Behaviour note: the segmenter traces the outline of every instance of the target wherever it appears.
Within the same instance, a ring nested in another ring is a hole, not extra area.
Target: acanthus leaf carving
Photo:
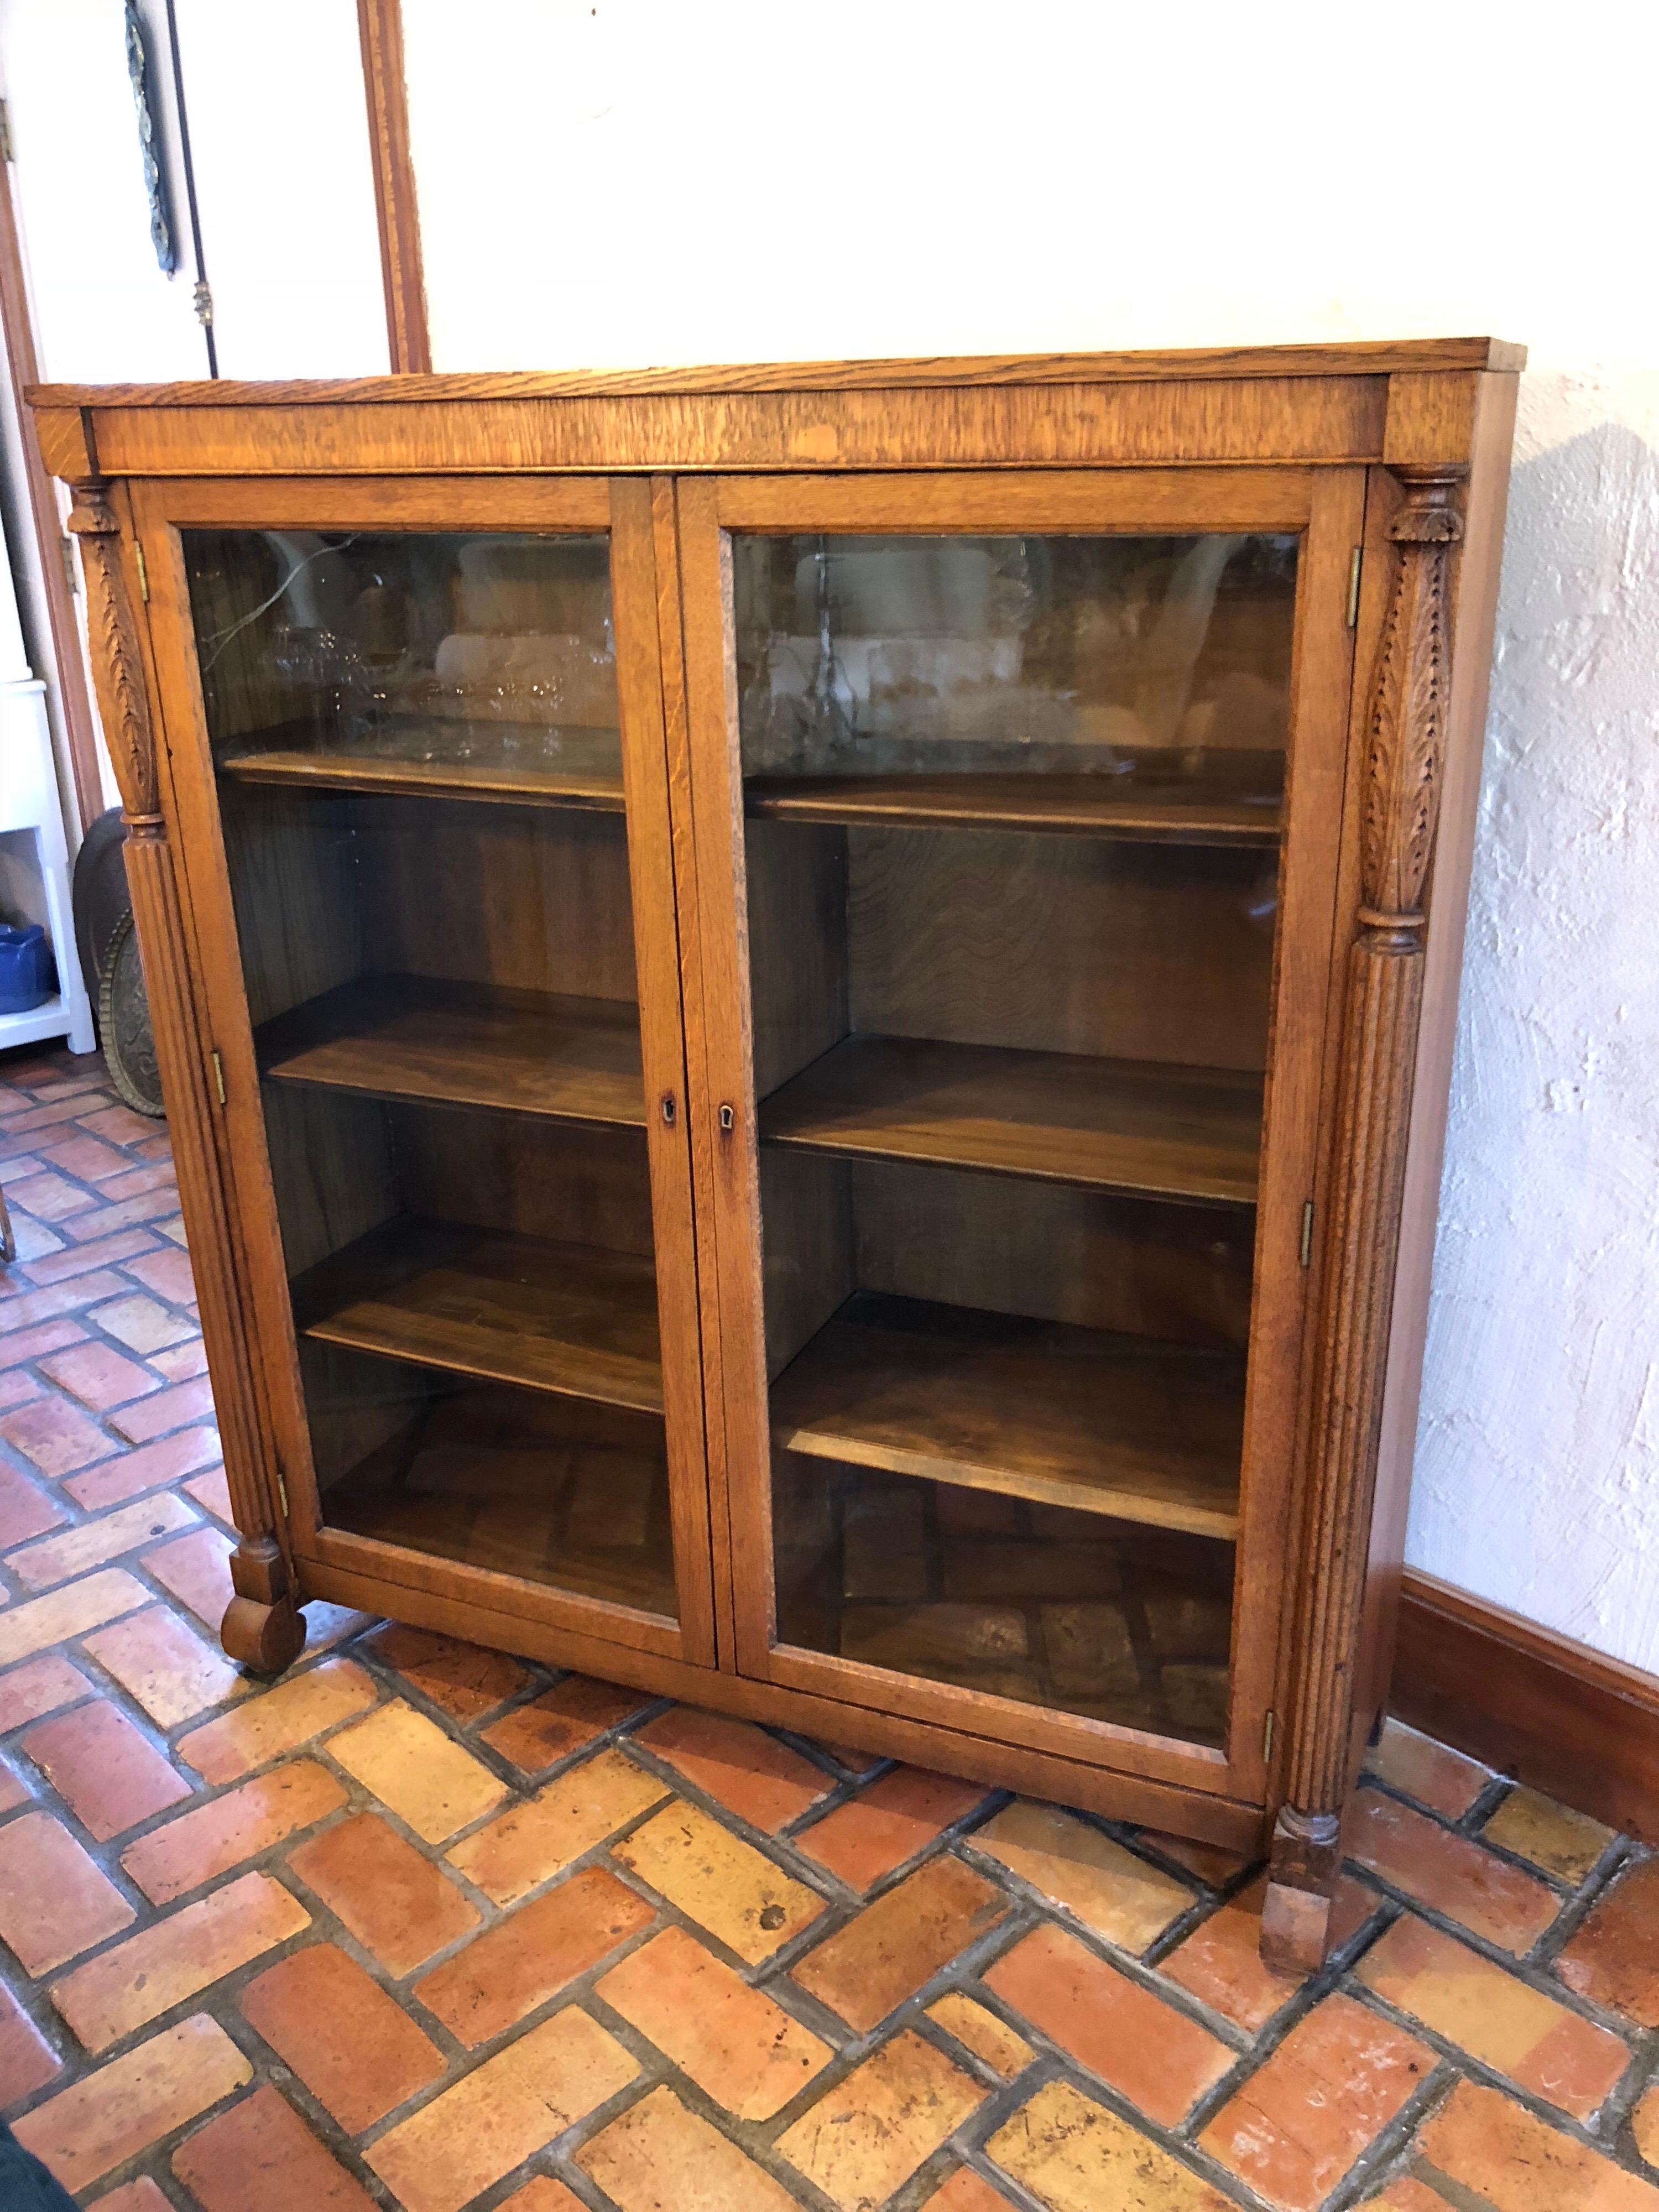
[[[1373,681],[1362,838],[1363,924],[1383,936],[1396,951],[1419,932],[1437,822],[1449,681],[1449,550],[1462,536],[1462,520],[1449,502],[1463,471],[1422,471],[1389,526],[1389,536],[1401,549]]]
[[[137,634],[121,567],[120,526],[102,481],[77,483],[67,527],[80,543],[86,586],[90,654],[100,714],[128,823],[154,823],[160,804],[154,738]]]

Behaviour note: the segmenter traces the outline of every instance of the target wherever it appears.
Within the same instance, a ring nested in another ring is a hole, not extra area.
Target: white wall
[[[213,287],[220,374],[252,379],[384,374],[390,365],[356,0],[282,0],[281,7],[251,7],[220,0],[175,0],[207,268]],[[152,17],[162,13],[158,0],[144,0]]]
[[[159,271],[150,239],[133,98],[127,74],[120,0],[0,0],[0,56],[15,160],[15,197],[33,310],[40,371],[48,380],[190,378],[205,374],[204,348],[191,308],[189,276],[167,281]],[[170,88],[163,59],[162,91]]]
[[[253,9],[216,0],[177,0],[179,32],[222,374],[257,377],[382,373],[388,359],[356,9],[353,0],[283,0],[281,7]],[[15,176],[43,378],[55,382],[193,378],[207,374],[205,349],[191,301],[194,271],[181,173],[173,162],[173,214],[181,268],[171,279],[160,273],[150,240],[132,94],[127,74],[121,0],[0,0],[0,60],[15,155]],[[143,0],[165,137],[176,151],[163,0]]]
[[[1654,745],[1659,640],[1659,291],[1651,280],[1650,96],[1659,50],[1656,14],[1604,0],[1528,10],[1479,0],[1156,8],[1090,0],[845,0],[834,10],[794,0],[404,0],[411,115],[436,365],[514,368],[1495,332],[1533,348],[1523,389],[1410,1550],[1417,1564],[1637,1663],[1659,1668],[1659,753]],[[226,371],[258,376],[376,368],[386,360],[351,0],[295,0],[275,12],[181,0],[181,32]],[[118,0],[0,0],[0,33],[49,374],[81,377],[200,373],[185,286],[160,287],[124,179],[137,165],[125,81],[108,62]]]
[[[1413,1562],[1634,1663],[1659,1672],[1659,376],[1618,357],[1528,377],[1510,505],[1410,1534]]]
[[[1528,11],[1483,0],[1394,0],[1369,9],[1316,0],[1192,0],[1178,9],[1117,0],[473,0],[461,34],[451,0],[404,0],[404,13],[434,356],[446,368],[588,365],[1465,331],[1513,325],[1551,363],[1577,364],[1652,337],[1653,290],[1632,259],[1636,210],[1650,208],[1653,11],[1586,0],[1549,41],[1527,34]]]

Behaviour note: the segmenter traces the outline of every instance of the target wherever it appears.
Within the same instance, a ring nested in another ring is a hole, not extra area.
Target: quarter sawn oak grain
[[[1243,1376],[1236,1357],[1134,1337],[894,1298],[860,1297],[850,1301],[799,1356],[773,1390],[773,1436],[782,1449],[1209,1535],[1231,1537],[1237,1530],[1237,1471]]]
[[[393,975],[359,978],[264,1024],[255,1036],[262,1068],[270,1079],[392,1097],[486,1106],[575,1121],[642,1127],[646,1120],[637,1009],[625,1002],[451,984],[434,978]]]
[[[763,1143],[825,1152],[969,1167],[1101,1189],[1249,1205],[1255,1201],[1261,1133],[1261,1084],[1250,1074],[896,1037],[854,1036],[838,1045],[763,1102],[760,1128]]]

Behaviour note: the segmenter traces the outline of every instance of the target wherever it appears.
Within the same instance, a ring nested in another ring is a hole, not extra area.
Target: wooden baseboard
[[[1492,1765],[1647,1843],[1659,1842],[1659,1680],[1413,1570],[1403,1576],[1391,1708],[1399,1717]]]

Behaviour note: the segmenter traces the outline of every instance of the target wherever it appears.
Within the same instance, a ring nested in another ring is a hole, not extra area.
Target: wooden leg
[[[1263,1910],[1261,1953],[1266,1965],[1299,1975],[1313,1972],[1323,1962],[1328,1942],[1332,1898],[1341,1858],[1340,1820],[1328,1814],[1308,1814],[1285,1806],[1277,1817],[1273,1841],[1269,1883]]]
[[[260,1674],[279,1674],[301,1654],[305,1644],[305,1625],[289,1579],[286,1562],[274,1537],[243,1537],[231,1560],[232,1577],[235,1592],[222,1624],[222,1642],[228,1656]]]

